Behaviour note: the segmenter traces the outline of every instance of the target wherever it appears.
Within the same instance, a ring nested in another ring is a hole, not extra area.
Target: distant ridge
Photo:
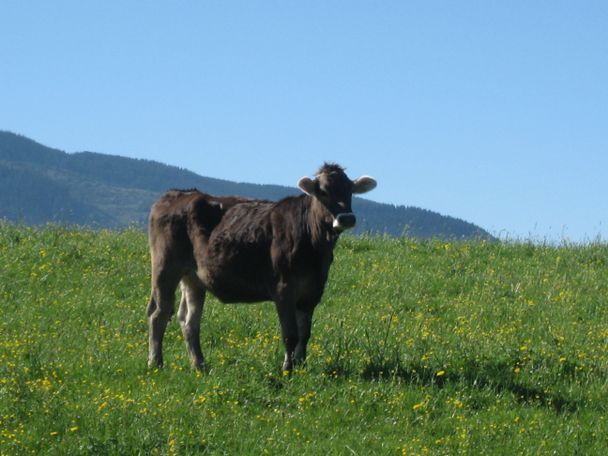
[[[30,224],[40,224],[50,222],[81,225],[100,228],[120,228],[133,225],[144,227],[150,207],[160,194],[170,188],[196,188],[217,195],[237,195],[274,200],[300,193],[298,189],[284,186],[241,183],[201,176],[187,170],[152,161],[88,152],[70,154],[44,146],[24,136],[0,130],[0,218]],[[393,236],[405,235],[418,238],[463,239],[492,239],[491,235],[478,226],[456,218],[442,215],[425,209],[378,203],[356,197],[352,204],[359,220],[354,233],[387,234]]]

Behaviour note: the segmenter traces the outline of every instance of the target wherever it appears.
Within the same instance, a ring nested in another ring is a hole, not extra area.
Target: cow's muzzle
[[[333,228],[338,231],[343,231],[354,227],[356,223],[356,219],[355,214],[351,213],[341,213],[336,216],[333,222]]]

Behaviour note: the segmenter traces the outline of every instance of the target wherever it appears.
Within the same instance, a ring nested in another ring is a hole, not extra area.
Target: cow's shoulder
[[[301,195],[299,196],[290,196],[282,199],[275,203],[272,209],[272,214],[271,219],[276,228],[298,226],[302,226],[306,221],[308,209],[308,205],[306,203],[306,195]]]

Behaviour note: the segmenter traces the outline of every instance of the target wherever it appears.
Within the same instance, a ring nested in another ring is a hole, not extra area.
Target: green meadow
[[[145,233],[137,231],[98,231],[57,227],[34,228],[0,223],[0,454],[101,455],[279,454],[284,455],[451,455],[608,454],[608,245],[600,243],[555,246],[526,243],[453,242],[343,237],[338,244],[324,298],[315,313],[308,363],[289,376],[281,372],[282,348],[273,304],[225,305],[210,297],[206,300],[201,341],[209,368],[203,373],[191,371],[179,325],[172,319],[165,340],[165,368],[153,371],[146,368],[147,334],[145,311],[149,293],[149,258]]]

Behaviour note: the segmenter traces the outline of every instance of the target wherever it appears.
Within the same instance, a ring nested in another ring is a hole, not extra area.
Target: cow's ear
[[[362,176],[353,182],[353,193],[359,194],[369,192],[377,186],[377,183],[375,179],[369,176]]]
[[[308,177],[306,176],[301,178],[298,182],[298,187],[305,193],[311,196],[315,194],[315,182]]]

